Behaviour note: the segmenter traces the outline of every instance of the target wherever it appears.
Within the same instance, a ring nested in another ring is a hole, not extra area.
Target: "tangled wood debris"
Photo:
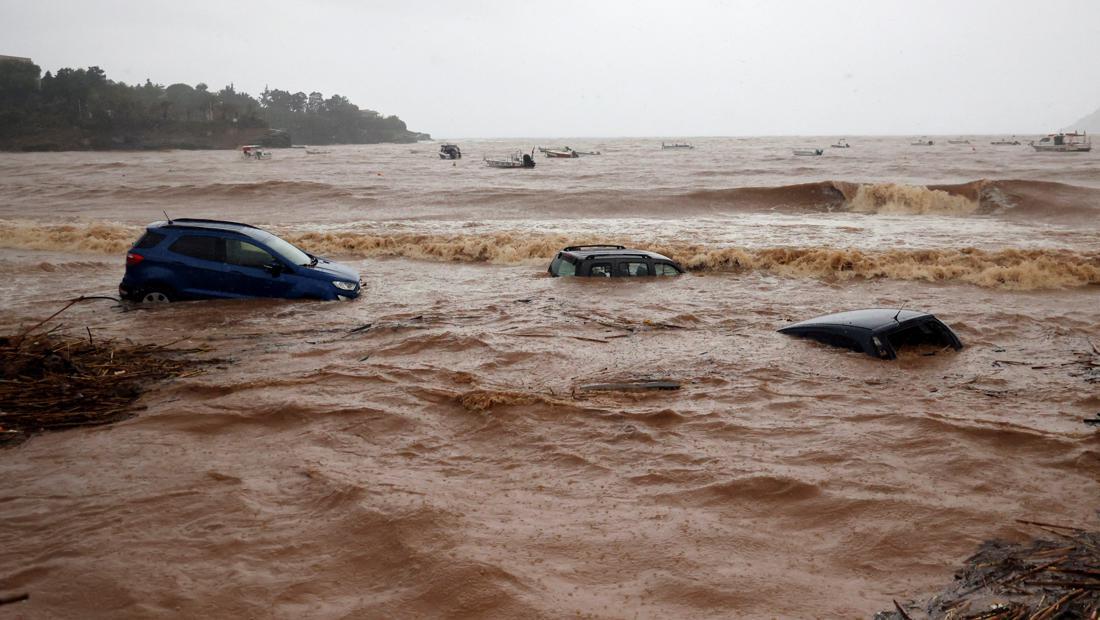
[[[48,319],[14,336],[0,337],[0,444],[19,441],[36,432],[113,422],[131,416],[134,401],[150,383],[169,378],[190,376],[203,372],[197,367],[204,362],[181,356],[198,350],[167,349],[171,345],[134,345],[94,339],[89,329],[85,338],[52,333],[34,334]]]
[[[912,603],[905,605],[894,602],[895,610],[879,612],[874,620],[1052,620],[1085,618],[1095,620],[1100,616],[1100,533],[1056,524],[1022,520],[1018,522],[1036,527],[1053,536],[1019,544],[996,541],[986,541],[955,575],[955,583],[923,605]]]

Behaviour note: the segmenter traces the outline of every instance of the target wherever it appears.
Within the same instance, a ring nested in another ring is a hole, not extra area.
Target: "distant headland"
[[[1075,122],[1074,124],[1066,128],[1068,130],[1081,130],[1091,132],[1100,133],[1100,107],[1098,109]]]
[[[358,107],[338,93],[326,98],[321,92],[305,93],[266,88],[258,98],[236,90],[232,84],[213,92],[204,84],[172,84],[166,87],[147,80],[139,86],[110,80],[100,67],[64,68],[42,75],[40,67],[28,58],[0,56],[0,150],[19,151],[180,149],[223,149],[251,143],[274,147],[302,144],[324,145],[331,144],[409,143],[430,138],[428,134],[409,131],[404,120]]]

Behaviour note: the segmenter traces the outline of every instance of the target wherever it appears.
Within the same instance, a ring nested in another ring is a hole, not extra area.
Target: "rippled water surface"
[[[601,156],[539,161],[535,170],[489,170],[479,159],[539,142],[469,141],[457,163],[435,159],[436,144],[324,147],[324,155],[280,149],[269,162],[247,162],[228,152],[0,154],[0,328],[9,333],[49,315],[73,296],[113,294],[122,273],[122,255],[147,223],[164,215],[233,219],[270,227],[305,248],[352,264],[367,281],[364,297],[350,304],[256,300],[181,303],[142,309],[89,301],[57,317],[62,331],[207,350],[208,372],[154,386],[141,398],[138,416],[110,426],[40,435],[0,453],[0,588],[32,594],[18,612],[29,617],[566,617],[860,617],[939,587],[981,539],[1022,535],[1017,517],[1095,526],[1100,467],[1100,439],[1080,420],[1100,412],[1100,161],[1095,154],[1059,156],[989,145],[989,136],[966,146],[909,147],[907,138],[857,139],[818,158],[792,157],[793,146],[826,146],[833,139],[700,139],[692,151],[660,151],[659,140],[555,140]],[[908,353],[891,363],[780,335],[774,329],[817,314],[863,307],[906,307],[931,311],[954,328],[967,347],[958,352]],[[584,281],[544,277],[545,265],[561,245],[589,241],[645,242],[684,262],[690,274],[667,281]],[[585,386],[643,379],[677,380],[681,390],[653,392],[590,391]]]

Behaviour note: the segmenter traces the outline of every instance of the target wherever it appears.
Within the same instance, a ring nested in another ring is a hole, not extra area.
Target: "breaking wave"
[[[125,252],[142,233],[144,227],[110,223],[100,223],[84,225],[43,225],[0,222],[0,247],[42,250],[90,252],[109,254]]]
[[[686,194],[684,199],[694,205],[725,206],[737,210],[807,211],[812,212],[846,211],[871,214],[966,215],[996,215],[1036,221],[1064,219],[1078,220],[1096,218],[1100,213],[1100,189],[1075,186],[1056,182],[1017,180],[989,180],[983,179],[960,184],[916,185],[893,183],[860,183],[841,181],[824,181],[773,187],[749,187],[697,191]]]
[[[87,200],[96,198],[121,200],[134,199],[240,199],[259,198],[286,199],[293,198],[321,200],[335,200],[356,198],[374,188],[368,187],[342,187],[329,184],[309,181],[267,180],[245,183],[228,183],[137,186],[127,185],[94,188],[80,187],[63,188],[55,197]]]
[[[867,250],[827,247],[779,247],[747,248],[672,242],[645,245],[680,262],[692,273],[733,273],[764,272],[790,277],[811,277],[841,280],[876,278],[938,282],[963,282],[985,287],[1022,290],[1100,285],[1100,253],[1053,249],[1017,249],[983,250],[969,247],[914,250]],[[446,234],[327,232],[282,232],[282,237],[314,253],[331,256],[369,258],[395,257],[437,261],[510,265],[536,265],[549,260],[560,248],[576,240],[562,235],[531,233]],[[143,227],[104,223],[85,226],[57,226],[0,222],[0,247],[122,254],[141,233]],[[624,240],[592,239],[593,242]]]
[[[594,211],[609,216],[684,215],[720,212],[788,212],[795,213],[850,212],[867,214],[957,216],[986,215],[1028,221],[1094,221],[1100,213],[1100,189],[1043,181],[982,179],[959,184],[919,185],[896,183],[865,183],[833,180],[768,187],[741,187],[685,191],[669,188],[661,190],[496,187],[452,190],[422,197],[420,205],[492,207],[509,207],[519,215],[549,210],[560,214],[581,214],[590,218]],[[273,205],[300,204],[304,202],[345,204],[357,206],[371,205],[392,195],[393,188],[382,184],[334,184],[302,180],[269,180],[241,183],[130,185],[91,188],[80,184],[67,184],[45,189],[28,186],[24,192],[40,193],[49,200],[163,202],[264,200]]]

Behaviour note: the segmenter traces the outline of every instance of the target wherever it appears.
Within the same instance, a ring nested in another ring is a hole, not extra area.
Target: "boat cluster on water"
[[[482,159],[487,166],[497,168],[535,168],[535,151],[543,154],[546,158],[563,159],[575,159],[584,156],[594,156],[601,155],[601,151],[579,151],[569,146],[555,147],[545,147],[539,146],[532,149],[529,154],[518,150],[502,156],[486,156]],[[442,144],[439,156],[442,159],[456,159],[461,157],[458,147],[452,144]],[[662,150],[693,149],[696,147],[688,143],[661,143]],[[450,153],[459,153],[451,157]]]
[[[484,156],[483,161],[487,166],[497,168],[535,168],[535,152],[542,153],[546,158],[567,159],[601,155],[601,151],[579,151],[569,146],[553,147],[536,146],[528,153],[518,150],[504,155]],[[1036,140],[1025,143],[1038,152],[1071,153],[1091,151],[1091,139],[1084,130],[1049,134]],[[271,159],[271,152],[259,145],[247,145],[240,147],[242,158],[255,161]],[[445,160],[457,160],[462,158],[461,148],[455,143],[442,143],[438,154],[439,158]],[[824,155],[826,149],[819,147],[800,147],[792,149],[794,157],[818,157]],[[660,150],[683,151],[696,149],[693,144],[686,142],[661,142]],[[989,144],[993,146],[1019,146],[1024,144],[1015,136],[993,140]],[[936,145],[935,141],[925,136],[910,142],[911,147],[932,147]],[[946,139],[948,145],[973,147],[970,138]],[[842,138],[828,147],[834,149],[848,149],[852,147],[846,139]],[[324,150],[314,150],[301,146],[308,155],[329,154]]]
[[[1041,138],[1037,141],[1028,141],[1028,145],[1038,152],[1087,152],[1091,150],[1091,139],[1084,131],[1080,132],[1075,131],[1054,133]],[[798,156],[820,156],[824,154],[824,148],[812,148],[802,147],[793,149],[793,155]],[[992,140],[989,145],[998,146],[1018,146],[1023,143],[1015,137]],[[922,137],[910,142],[910,146],[919,147],[931,147],[935,145],[935,141],[926,137]],[[947,139],[946,144],[956,146],[971,146],[972,142],[969,138]],[[829,148],[850,148],[850,144],[843,138],[836,143],[831,144]]]

